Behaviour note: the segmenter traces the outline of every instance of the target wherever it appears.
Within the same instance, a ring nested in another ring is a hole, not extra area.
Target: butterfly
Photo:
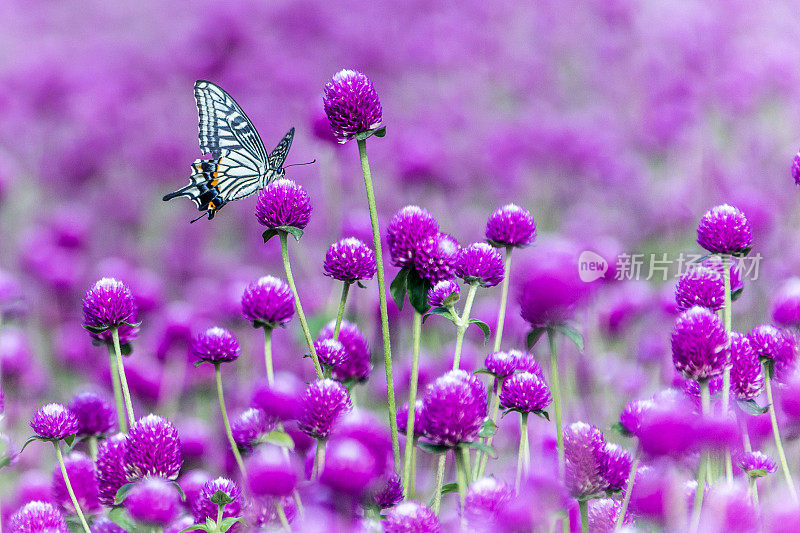
[[[194,83],[194,93],[199,115],[199,145],[204,154],[210,154],[211,158],[196,159],[191,166],[190,184],[162,197],[166,201],[181,196],[189,197],[203,214],[190,222],[196,221],[207,216],[210,221],[227,202],[253,195],[271,182],[285,175],[284,163],[292,143],[295,131],[294,126],[289,130],[273,151],[268,154],[258,133],[243,110],[227,92],[214,83],[200,79]]]

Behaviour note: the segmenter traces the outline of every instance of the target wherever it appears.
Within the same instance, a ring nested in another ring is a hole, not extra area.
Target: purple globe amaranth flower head
[[[423,401],[420,399],[415,400],[414,433],[415,436],[421,436],[426,433],[426,429],[423,425],[425,419],[423,411],[424,407]],[[396,416],[398,431],[403,434],[407,434],[408,415],[409,403],[405,402],[397,411]]]
[[[392,473],[382,479],[372,499],[379,509],[388,509],[403,501],[404,495],[402,485],[402,480],[397,473]]]
[[[603,498],[589,501],[588,516],[588,531],[596,533],[611,533],[616,531],[616,524],[617,518],[621,510],[622,502],[608,498]],[[633,520],[628,512],[623,519],[622,526],[633,526]]]
[[[739,400],[747,400],[756,398],[761,392],[764,386],[762,368],[758,355],[752,346],[748,337],[738,332],[731,331],[731,362],[730,381],[731,391]]]
[[[324,109],[329,121],[331,131],[341,144],[354,138],[360,133],[365,133],[380,126],[382,119],[382,108],[376,91],[370,79],[364,74],[355,70],[343,69],[335,74],[324,87],[323,100]]]
[[[209,473],[203,470],[192,470],[180,476],[179,484],[185,495],[184,505],[187,509],[191,510],[200,494],[203,486],[214,478]]]
[[[113,506],[118,489],[128,482],[125,467],[124,459],[128,438],[126,434],[119,433],[113,436],[103,440],[99,443],[96,464],[96,474],[98,482],[100,501],[107,507]]]
[[[192,356],[198,361],[216,364],[234,361],[239,357],[241,350],[239,343],[232,333],[228,330],[220,327],[212,327],[201,333],[194,340],[191,347]]]
[[[26,504],[11,516],[8,524],[9,530],[18,533],[69,533],[65,519],[55,506],[50,503],[39,501],[31,501]]]
[[[453,370],[438,378],[427,387],[423,399],[422,423],[426,432],[425,436],[436,444],[452,447],[462,442],[470,442],[476,439],[481,426],[487,415],[487,405],[485,389],[477,377],[462,370]]]
[[[746,253],[752,246],[753,240],[751,226],[744,214],[736,208],[727,204],[714,207],[706,212],[701,219],[697,231],[697,241],[700,246],[713,253],[728,254],[739,254]]]
[[[497,351],[489,353],[486,357],[484,363],[485,368],[496,378],[503,379],[511,375],[517,370],[518,358],[519,351],[515,350],[509,351]]]
[[[634,400],[627,403],[620,414],[619,424],[624,433],[628,436],[637,436],[638,432],[641,427],[643,416],[656,405],[652,399],[646,399],[644,400]]]
[[[361,499],[367,490],[383,472],[383,465],[379,464],[375,455],[371,453],[369,447],[359,439],[349,437],[341,438],[338,435],[331,439],[327,446],[324,465],[319,477],[320,483],[337,493],[344,494]]]
[[[68,436],[77,434],[79,427],[79,423],[77,418],[74,413],[62,404],[54,403],[50,403],[39,408],[34,414],[31,420],[30,425],[34,432],[39,437],[47,439],[61,440]]]
[[[359,381],[364,381],[370,376],[372,369],[370,349],[366,338],[356,325],[345,320],[341,321],[338,341],[343,346],[347,356],[341,363],[332,366],[332,378],[343,382],[352,380]],[[335,321],[331,321],[321,330],[318,339],[334,339]]]
[[[83,453],[73,452],[64,457],[64,463],[71,486],[81,508],[84,513],[93,514],[99,511],[101,507],[99,495],[98,481],[95,472],[94,461]],[[52,473],[52,481],[51,485],[54,501],[58,504],[69,514],[76,514],[72,501],[66,486],[60,466],[56,465]]]
[[[485,233],[485,237],[490,244],[497,247],[523,247],[533,243],[536,236],[536,226],[532,215],[525,209],[512,203],[504,206],[493,212],[487,221]]]
[[[681,276],[675,288],[675,297],[678,309],[683,312],[695,306],[704,307],[714,311],[723,310],[725,297],[723,275],[714,269],[698,266],[690,269]]]
[[[413,267],[417,248],[421,241],[438,234],[438,222],[428,211],[415,205],[409,205],[398,211],[391,219],[387,231],[387,239],[393,264],[398,267]]]
[[[552,401],[549,388],[544,381],[531,372],[518,372],[505,379],[499,397],[500,403],[503,408],[515,410],[523,413],[527,413],[543,411]]]
[[[245,450],[252,450],[259,439],[273,430],[276,426],[276,420],[261,409],[255,408],[249,408],[231,422],[231,431],[237,446]]]
[[[331,379],[322,379],[311,383],[304,394],[302,402],[302,413],[298,423],[298,428],[309,436],[318,439],[324,439],[329,436],[336,422],[342,414],[351,410],[352,406],[347,389],[338,382]]]
[[[338,241],[332,244],[326,254],[323,266],[325,275],[347,283],[352,283],[365,279],[372,279],[376,272],[376,260],[373,250],[360,240],[354,237],[350,237]]]
[[[272,182],[259,193],[255,210],[256,217],[260,224],[270,229],[285,227],[293,227],[303,230],[309,222],[312,209],[310,197],[308,193],[303,187],[291,180],[282,178]]]
[[[492,287],[502,282],[505,272],[503,259],[499,252],[488,244],[479,242],[470,245],[463,249],[457,258],[455,269],[456,275],[469,284],[476,283],[484,287]]]
[[[618,491],[623,490],[626,486],[633,459],[630,453],[622,447],[613,443],[607,443],[605,447],[605,463],[603,468],[603,472],[607,485],[606,490],[613,491]]]
[[[727,334],[721,320],[708,309],[696,306],[682,313],[675,322],[672,334],[672,351],[674,367],[686,378],[698,381],[707,380],[721,374],[728,363]]]
[[[564,429],[564,437],[566,485],[571,495],[578,499],[586,498],[606,490],[608,484],[605,475],[605,470],[607,465],[606,444],[602,433],[595,426],[582,422],[576,422],[571,424]]]
[[[263,446],[252,455],[248,460],[247,466],[249,487],[252,493],[257,496],[274,496],[278,497],[290,495],[296,486],[297,480],[297,474],[286,455],[278,448],[274,446]]]
[[[102,518],[94,521],[91,526],[91,533],[126,533],[124,529],[110,520],[106,518]]]
[[[796,185],[800,186],[800,151],[794,155],[792,161],[791,170],[791,174],[796,184]]]
[[[460,298],[460,287],[454,280],[442,280],[433,285],[428,292],[428,300],[431,306],[436,307],[449,307],[454,305]]]
[[[283,325],[291,320],[295,312],[294,303],[294,296],[289,286],[281,280],[272,276],[264,276],[248,285],[242,296],[241,302],[243,315],[252,322],[254,327],[261,327],[272,328]]]
[[[797,354],[797,342],[793,334],[786,330],[779,329],[770,325],[758,325],[747,335],[751,345],[762,362],[766,360],[772,361],[775,377],[782,381],[790,374],[795,365]]]
[[[204,523],[209,518],[216,522],[218,511],[218,505],[210,500],[218,490],[227,495],[232,501],[226,504],[223,511],[223,518],[236,517],[241,516],[242,504],[242,495],[240,487],[230,479],[219,477],[204,484],[197,497],[193,502],[192,509],[192,513],[196,523]],[[229,531],[236,531],[237,527],[235,526]]]
[[[771,457],[761,452],[755,450],[751,452],[742,452],[737,458],[737,466],[743,470],[749,477],[762,477],[777,471],[777,466]]]
[[[385,519],[382,523],[383,527],[385,533],[440,533],[442,530],[438,519],[434,512],[424,505],[415,501],[406,501],[397,505],[388,512]]]
[[[135,483],[128,493],[123,503],[130,516],[136,521],[146,525],[164,527],[177,517],[181,507],[180,498],[176,488],[164,478],[148,476]]]
[[[520,305],[520,313],[523,319],[534,327],[544,327],[562,324],[571,319],[578,305],[587,293],[589,284],[581,281],[576,269],[573,254],[557,251],[541,260],[530,264],[522,270],[523,279],[518,287],[517,300]]]
[[[462,251],[460,246],[455,238],[448,234],[440,232],[419,241],[414,257],[414,267],[421,278],[433,284],[443,280],[455,278],[455,268]]]
[[[465,497],[464,506],[464,512],[468,521],[475,526],[493,520],[500,509],[511,501],[514,496],[513,488],[506,483],[493,477],[483,477],[470,484]]]
[[[342,343],[332,338],[327,338],[323,339],[318,339],[314,342],[314,346],[320,361],[322,363],[330,367],[342,366],[346,363],[349,356]]]
[[[146,476],[153,476],[162,477],[168,480],[176,479],[182,465],[181,445],[177,430],[171,422],[157,415],[150,414],[137,421],[130,430],[124,457],[125,470],[128,481],[135,481]]]
[[[93,285],[86,293],[82,302],[84,319],[83,324],[90,332],[93,338],[106,343],[112,343],[112,335],[109,329],[118,328],[119,335],[121,344],[126,344],[135,338],[138,332],[137,319],[137,309],[134,297],[130,290],[124,283],[113,278],[102,278]]]
[[[116,412],[105,400],[98,395],[92,392],[86,392],[76,395],[73,399],[69,408],[77,418],[79,427],[77,435],[92,436],[102,436],[108,434],[113,431],[116,425]]]
[[[731,259],[729,266],[730,287],[732,300],[737,300],[744,288],[744,283],[740,269],[742,262],[742,258],[737,259]],[[723,263],[722,258],[716,255],[713,255],[701,263],[701,267],[709,268],[717,272],[722,276],[724,276]],[[723,282],[723,291],[724,289],[724,277]]]
[[[782,284],[779,288],[772,306],[772,317],[775,322],[781,326],[794,327],[800,327],[800,278],[794,276]]]
[[[264,411],[270,416],[283,421],[294,420],[298,419],[302,411],[302,396],[305,391],[305,384],[294,374],[286,372],[278,372],[272,386],[265,380],[256,384],[252,396],[251,405]]]

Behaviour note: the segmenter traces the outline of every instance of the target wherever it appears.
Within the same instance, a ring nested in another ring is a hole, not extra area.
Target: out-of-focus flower
[[[564,429],[564,440],[566,475],[566,485],[572,496],[579,499],[588,497],[604,491],[608,484],[605,475],[605,470],[607,462],[606,449],[606,444],[602,433],[595,426],[582,422],[576,422],[571,424]]]
[[[382,109],[378,95],[370,79],[364,74],[358,71],[347,69],[343,69],[334,75],[324,88],[323,101],[325,113],[328,118],[331,130],[341,144],[355,138],[357,134],[366,132],[380,126],[382,119]]]
[[[293,227],[303,230],[309,222],[312,209],[310,197],[308,193],[303,187],[291,180],[282,178],[272,182],[263,189],[258,197],[255,210],[256,217],[260,224],[270,229],[285,227]]]
[[[288,285],[281,280],[272,276],[264,276],[247,286],[242,296],[242,311],[245,317],[253,323],[254,327],[262,327],[273,328],[284,324],[290,321],[294,314],[294,297]]]
[[[275,420],[261,409],[255,408],[250,408],[237,417],[231,424],[231,431],[236,444],[241,448],[247,450],[251,450],[255,445],[258,439],[270,432],[275,428]]]
[[[699,381],[709,379],[723,372],[724,368],[728,361],[727,334],[721,320],[713,313],[707,309],[700,307],[694,307],[682,313],[675,323],[672,334],[672,351],[674,367],[687,378]]]
[[[110,520],[106,518],[100,518],[99,520],[95,520],[91,526],[91,533],[126,533],[124,529]]]
[[[500,403],[503,408],[516,410],[522,413],[528,413],[542,411],[552,402],[549,388],[543,379],[530,372],[518,372],[505,379],[499,397]]]
[[[454,278],[459,258],[462,251],[460,246],[455,238],[448,234],[439,232],[423,239],[419,242],[414,255],[414,266],[421,278],[433,284],[445,280]]]
[[[453,370],[440,377],[427,387],[423,399],[422,423],[426,432],[425,436],[435,443],[447,446],[454,446],[462,442],[469,442],[476,439],[479,430],[487,414],[487,402],[484,388],[477,377],[462,370]]]
[[[764,453],[757,451],[742,453],[737,459],[737,466],[751,477],[761,477],[777,471],[777,466],[774,461]]]
[[[794,155],[792,161],[791,170],[791,174],[796,184],[800,187],[800,151]]]
[[[201,470],[193,470],[184,474],[180,477],[179,484],[185,495],[184,507],[191,511],[200,495],[202,488],[214,478],[208,472]]]
[[[724,282],[721,274],[715,270],[699,266],[688,270],[683,274],[676,285],[675,294],[677,304],[679,311],[685,311],[695,306],[704,307],[714,311],[724,308]]]
[[[33,501],[28,503],[11,516],[8,524],[11,531],[21,533],[70,533],[63,516],[51,503],[39,501]]]
[[[429,237],[435,236],[438,232],[438,222],[428,211],[415,205],[409,205],[396,212],[390,221],[387,231],[387,239],[393,264],[399,267],[407,267],[414,266],[416,252],[418,244]]]
[[[797,341],[790,331],[779,329],[771,325],[759,325],[752,329],[748,336],[751,345],[757,354],[760,360],[773,360],[775,377],[781,381],[787,378],[795,366],[797,355]]]
[[[93,337],[107,343],[112,342],[112,336],[108,329],[118,328],[121,343],[125,344],[135,338],[139,328],[134,325],[137,319],[137,307],[133,296],[130,290],[124,283],[113,278],[102,278],[88,290],[82,301],[84,319],[83,323],[85,327],[96,328],[98,332],[91,332]]]
[[[510,502],[514,495],[513,487],[493,477],[484,477],[471,483],[466,494],[463,511],[468,521],[477,525],[492,521],[500,508]]]
[[[128,482],[125,470],[125,453],[127,446],[127,434],[119,433],[113,436],[103,440],[99,443],[96,464],[96,472],[99,490],[99,498],[103,505],[110,507],[114,504],[117,491]]]
[[[78,435],[93,436],[103,436],[113,431],[116,425],[115,420],[116,414],[112,406],[98,395],[91,392],[85,392],[75,396],[72,401],[69,408],[73,412],[77,419],[79,424]]]
[[[533,217],[527,210],[512,203],[499,208],[490,215],[486,225],[485,236],[489,243],[497,247],[523,247],[533,243],[536,236],[536,227]]]
[[[329,379],[322,379],[311,383],[303,396],[302,405],[302,413],[300,417],[298,427],[305,433],[314,438],[323,439],[328,437],[340,416],[352,408],[349,395],[346,389],[339,382]]]
[[[204,523],[208,519],[217,520],[218,512],[218,504],[211,501],[211,497],[216,493],[220,491],[227,495],[232,501],[225,505],[222,516],[224,518],[237,517],[241,516],[242,500],[241,489],[236,483],[229,479],[219,477],[206,483],[201,489],[192,506],[192,513],[196,523]],[[239,524],[237,524],[229,531],[236,531]]]
[[[177,430],[171,422],[157,415],[150,414],[137,421],[130,430],[124,457],[125,470],[128,481],[135,481],[146,476],[162,477],[168,480],[176,479],[182,465],[181,445]]]
[[[214,364],[233,361],[237,359],[241,353],[241,349],[237,340],[229,330],[219,327],[212,327],[197,336],[192,345],[191,352],[193,356],[196,360]]]
[[[275,382],[271,387],[266,381],[255,385],[251,403],[255,407],[260,409],[269,415],[283,421],[298,419],[302,412],[302,398],[304,391],[304,384],[294,374],[286,373],[277,373]]]
[[[505,272],[503,258],[497,250],[485,243],[479,242],[470,245],[463,249],[457,258],[455,270],[456,275],[469,284],[476,283],[484,287],[490,287],[495,286],[502,282]]]
[[[350,237],[338,241],[332,244],[326,254],[323,266],[325,275],[347,283],[352,283],[365,279],[372,279],[376,272],[376,262],[374,252],[362,241],[354,237]]]
[[[70,435],[76,434],[79,429],[79,423],[77,418],[73,412],[61,404],[51,403],[43,406],[36,411],[31,420],[30,425],[36,435],[41,438],[50,439],[61,440]]]
[[[384,477],[373,496],[373,500],[379,509],[387,509],[401,502],[404,498],[402,486],[402,480],[396,472]]]
[[[800,278],[794,277],[783,283],[779,288],[772,306],[772,317],[775,322],[781,326],[792,327],[800,326]]]
[[[634,400],[627,403],[621,412],[619,421],[621,428],[632,436],[636,436],[641,426],[642,418],[648,410],[654,408],[654,402],[649,399],[645,400]]]
[[[98,494],[98,482],[95,472],[94,463],[91,458],[80,452],[73,452],[64,457],[64,463],[71,486],[81,508],[84,513],[94,514],[100,510],[100,502]],[[52,493],[55,501],[69,514],[75,514],[75,510],[68,492],[60,466],[56,465],[52,474]]]
[[[750,248],[753,240],[751,226],[744,214],[738,208],[725,204],[713,208],[706,212],[701,219],[697,231],[697,241],[700,246],[713,253],[728,254],[738,254],[744,252]]]
[[[378,464],[376,458],[365,444],[354,438],[345,438],[333,437],[326,447],[324,466],[319,476],[319,482],[339,493],[346,494],[360,498],[368,487],[382,474],[382,465]]]
[[[165,527],[178,515],[180,508],[180,498],[176,489],[171,483],[159,477],[152,477],[148,476],[135,483],[128,493],[123,503],[128,512],[136,521],[147,525]]]
[[[566,252],[559,250],[547,251],[548,255],[536,261],[523,266],[521,273],[522,280],[517,293],[522,318],[533,327],[543,327],[562,324],[571,319],[579,302],[586,296],[589,284],[582,282],[576,268],[577,258]]]
[[[338,341],[344,348],[346,356],[340,363],[332,366],[332,377],[339,381],[346,381],[350,380],[363,381],[369,377],[372,370],[369,345],[364,335],[355,324],[342,320],[338,337]],[[318,339],[333,339],[335,327],[335,322],[331,321],[321,330]]]
[[[253,494],[259,496],[287,496],[291,494],[297,482],[297,474],[286,456],[277,448],[273,446],[263,446],[253,454],[247,463],[248,479],[249,486]]]
[[[442,280],[433,285],[428,292],[428,300],[431,306],[436,307],[446,307],[454,305],[460,299],[460,287],[454,280]]]
[[[747,400],[756,398],[761,392],[764,386],[762,368],[759,358],[748,337],[738,332],[733,331],[730,333],[731,339],[730,351],[732,364],[730,375],[731,391],[738,399]]]
[[[417,399],[415,402],[415,410],[414,433],[415,436],[420,436],[426,433],[425,428],[422,424],[424,423],[425,419],[423,411],[424,407],[423,403],[421,399]],[[397,423],[398,431],[403,434],[407,434],[408,412],[409,406],[407,401],[397,410]]]
[[[438,519],[434,513],[423,504],[413,501],[406,501],[397,505],[388,512],[386,518],[382,523],[385,533],[438,533],[442,530]]]
[[[617,518],[621,510],[622,502],[608,498],[591,500],[588,505],[588,531],[592,533],[611,533],[615,531]],[[629,513],[626,512],[622,525],[627,526],[633,525],[633,520]]]

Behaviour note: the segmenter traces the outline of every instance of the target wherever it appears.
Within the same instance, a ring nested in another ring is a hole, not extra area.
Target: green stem
[[[707,475],[708,468],[709,454],[704,449],[701,453],[701,458],[698,470],[697,479],[697,486],[694,501],[690,526],[690,531],[697,532],[699,527]],[[708,380],[703,380],[699,382],[701,393],[701,408],[703,417],[708,416],[710,409],[710,396]]]
[[[478,286],[477,282],[470,285],[463,312],[458,324],[456,343],[453,364],[453,370],[459,369],[461,352],[462,348],[464,335],[469,325],[469,321],[471,310]]]
[[[217,393],[220,408],[225,430],[234,456],[243,478],[243,480],[248,479],[243,461],[237,445],[233,437],[227,413],[223,392],[220,363],[214,363]]]
[[[621,529],[627,510],[629,504],[637,470],[639,459],[639,453],[637,447],[627,481],[625,492],[623,499],[616,521],[614,531],[618,531]]]
[[[77,499],[69,479],[60,446],[59,441],[54,441],[53,443],[56,451],[56,455],[68,493],[85,533],[90,533],[90,529]]]
[[[520,440],[518,452],[518,456],[517,469],[515,483],[515,492],[518,493],[520,488],[521,481],[523,474],[527,476],[530,464],[527,423],[528,419],[528,413],[521,413],[520,436]]]
[[[272,328],[264,327],[264,335],[265,339],[264,343],[265,365],[268,383],[271,388],[274,384],[274,373],[272,355]]]
[[[221,523],[223,518],[224,506],[225,505],[218,505],[217,517],[216,520],[215,524],[216,528],[215,528],[217,533],[221,533]]]
[[[325,439],[317,439],[317,448],[314,454],[314,463],[311,469],[311,481],[318,480],[322,473],[325,468],[325,448],[326,444]]]
[[[512,247],[506,247],[505,265],[505,274],[502,282],[500,306],[499,308],[493,350],[499,352],[501,344],[506,310],[508,293],[510,276],[511,258]]]
[[[405,499],[409,500],[413,500],[415,498],[416,474],[417,453],[418,437],[414,436],[412,440],[412,457],[411,462],[412,466],[409,484],[409,492],[404,494]]]
[[[753,505],[757,507],[759,505],[759,501],[757,488],[756,481],[756,477],[750,476],[749,479],[749,483],[751,494],[752,501]]]
[[[287,232],[283,231],[279,234],[283,263],[288,283],[294,295],[296,311],[311,354],[312,359],[318,379],[323,379],[323,374],[322,369],[316,351],[308,324],[302,307],[299,295],[294,280],[288,255]]]
[[[556,333],[554,329],[548,327],[547,332],[550,352],[551,374],[551,381],[550,385],[552,393],[553,404],[555,417],[558,455],[558,463],[560,479],[564,480],[565,470],[565,457],[562,426],[561,396],[560,391],[557,358],[556,337]]]
[[[503,381],[500,379],[496,379],[496,385],[492,387],[492,394],[490,399],[491,405],[491,419],[494,424],[496,424],[500,406],[499,395],[502,389]],[[480,479],[484,474],[488,461],[489,455],[479,450],[476,462],[476,467],[475,480]],[[491,447],[493,440],[493,435],[485,439],[485,443]]]
[[[118,328],[112,328],[111,330],[116,360],[122,393],[127,413],[129,423],[132,425],[135,423],[135,418],[132,405],[131,398],[128,386],[122,357],[120,343]]]
[[[338,340],[340,328],[344,313],[346,301],[351,283],[345,281],[343,284],[341,296],[334,332],[334,340]]]
[[[726,345],[729,350],[731,343],[732,319],[732,303],[731,290],[730,267],[730,255],[722,255],[722,261],[724,288],[724,324],[727,338]],[[723,416],[727,417],[729,408],[730,382],[730,377],[731,365],[727,364],[724,369],[723,376],[722,407]],[[726,481],[732,484],[733,476],[731,452],[728,447],[725,451],[725,467]]]
[[[98,452],[98,442],[97,437],[93,435],[89,437],[88,441],[88,445],[90,452],[91,459],[96,461]]]
[[[366,139],[358,139],[357,142],[369,209],[372,229],[376,260],[377,279],[380,307],[382,333],[384,348],[384,358],[387,387],[387,403],[395,469],[399,466],[401,461],[399,447],[399,442],[396,418],[396,407],[392,371],[391,348],[389,330],[387,301],[381,240],[374,192],[366,149]]]
[[[457,476],[457,482],[459,494],[461,511],[463,516],[465,500],[468,486],[469,471],[469,460],[468,453],[465,448],[461,446],[457,446],[454,451],[455,455]]]
[[[583,500],[578,500],[580,513],[581,527],[581,532],[585,533],[589,531],[588,526],[588,500]]]
[[[126,433],[128,432],[128,426],[127,421],[119,378],[119,373],[117,365],[115,353],[112,347],[109,345],[109,360],[111,377],[114,394],[117,413],[119,431]]]
[[[404,452],[403,485],[403,493],[407,495],[413,492],[413,488],[410,484],[415,466],[413,462],[415,414],[415,405],[418,385],[419,359],[421,332],[422,315],[418,312],[414,310],[412,329],[412,364],[409,391],[408,409],[406,435],[406,444]]]
[[[767,395],[768,407],[775,443],[777,448],[784,477],[788,486],[794,502],[798,503],[798,498],[794,484],[791,476],[783,447],[775,412],[771,384],[771,378],[765,364],[763,369],[765,386]]]
[[[437,516],[439,515],[441,500],[441,491],[443,486],[443,482],[445,470],[446,458],[446,454],[440,454],[438,460],[436,476],[436,481],[434,489],[432,509]]]
[[[292,531],[290,526],[282,503],[280,499],[276,498],[275,503],[277,514],[280,522],[283,528],[288,531]]]

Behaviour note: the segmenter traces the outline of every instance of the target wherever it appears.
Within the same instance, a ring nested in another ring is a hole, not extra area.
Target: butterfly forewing
[[[282,170],[286,158],[290,149],[293,139],[295,131],[293,126],[286,134],[273,151],[269,154],[268,161],[270,169],[277,170]]]

